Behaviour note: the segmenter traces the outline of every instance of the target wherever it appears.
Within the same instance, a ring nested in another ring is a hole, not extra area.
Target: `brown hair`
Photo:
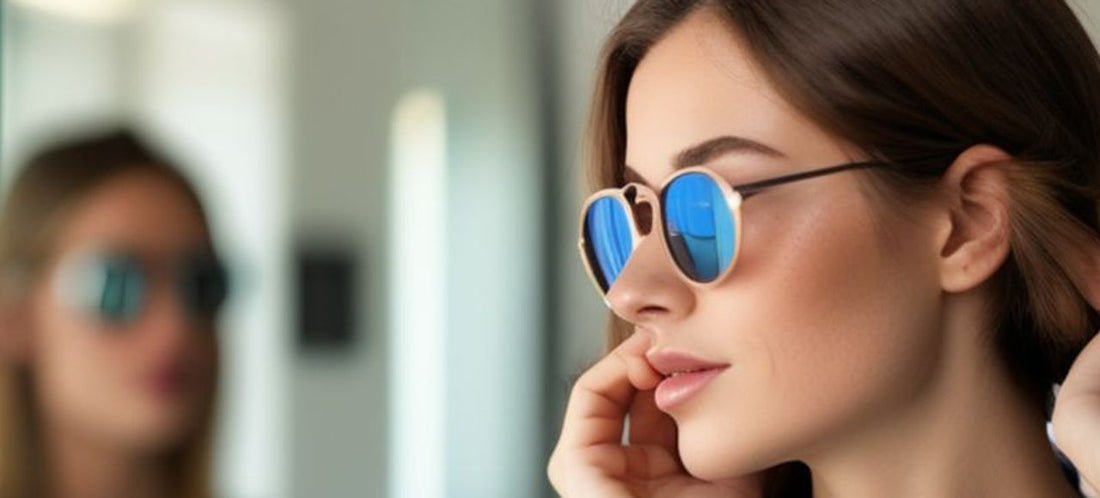
[[[81,200],[97,188],[121,176],[132,173],[152,174],[178,188],[206,224],[207,219],[196,191],[168,159],[152,150],[129,130],[115,130],[66,142],[46,149],[35,155],[21,169],[6,198],[0,216],[0,301],[0,305],[17,306],[39,277],[44,262],[53,251],[58,230]],[[0,362],[0,498],[18,498],[43,495],[49,477],[40,460],[28,368],[24,365]],[[209,460],[213,394],[211,408],[202,424],[202,434],[180,450],[173,460],[178,473],[174,478],[181,496],[203,498],[210,496]]]
[[[1062,381],[1075,356],[1100,326],[1100,319],[1070,279],[1081,272],[1075,250],[1097,241],[1100,188],[1100,56],[1065,0],[736,0],[638,0],[613,31],[603,50],[589,123],[587,161],[593,189],[622,185],[626,137],[625,102],[633,72],[650,47],[689,13],[705,7],[727,22],[783,97],[821,127],[852,143],[874,160],[895,161],[918,157],[955,156],[974,144],[993,144],[1015,158],[1003,166],[1011,184],[1010,256],[992,279],[990,337],[1019,387],[1049,416],[1051,383]],[[859,175],[884,204],[916,202],[932,194],[948,164],[941,162],[876,169]],[[770,496],[810,496],[807,473],[789,465],[782,469],[796,490],[771,487]],[[632,328],[612,315],[608,345],[620,343]]]

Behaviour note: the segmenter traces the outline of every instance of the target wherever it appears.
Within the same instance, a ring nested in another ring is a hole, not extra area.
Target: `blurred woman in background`
[[[193,187],[166,158],[148,148],[131,133],[121,131],[54,146],[35,156],[18,173],[0,213],[0,498],[45,497],[69,498],[210,497],[209,462],[213,406],[218,367],[215,320],[227,293],[226,274],[217,256],[204,210]]]

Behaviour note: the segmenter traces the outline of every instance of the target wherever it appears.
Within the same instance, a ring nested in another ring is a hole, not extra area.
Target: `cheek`
[[[118,342],[120,338],[108,336],[68,310],[60,309],[47,303],[39,307],[36,313],[33,366],[36,393],[45,416],[58,420],[89,419],[106,416],[118,405],[129,362]]]
[[[200,399],[206,398],[215,389],[220,372],[220,350],[216,332],[203,330],[195,333],[195,337],[189,348],[187,361],[191,364],[191,370],[196,379],[196,397]]]
[[[927,236],[914,227],[887,227],[897,237],[910,243],[889,247],[872,222],[868,202],[853,194],[845,201],[817,209],[805,209],[746,228],[743,264],[729,283],[706,296],[699,308],[711,314],[713,323],[724,323],[724,348],[735,367],[710,398],[706,412],[680,420],[685,463],[701,474],[716,479],[732,468],[742,471],[763,468],[794,458],[821,439],[835,435],[910,397],[921,378],[926,376],[938,343],[934,319],[938,293],[931,261],[919,242]],[[728,432],[727,440],[716,445],[714,436]],[[719,427],[733,423],[739,431],[722,431]]]
[[[790,244],[785,265],[773,269],[776,276],[775,303],[787,303],[773,335],[760,342],[769,349],[776,392],[803,401],[801,408],[809,417],[859,409],[866,415],[875,403],[887,403],[897,398],[889,394],[910,392],[914,380],[924,376],[939,343],[935,317],[940,293],[935,280],[934,252],[922,249],[929,236],[915,227],[898,224],[876,226],[867,201],[858,198],[831,213],[809,218],[792,228],[792,233],[806,234]],[[881,230],[886,230],[903,244],[888,244]]]
[[[916,224],[876,219],[876,206],[853,187],[815,190],[806,196],[795,213],[782,214],[755,227],[746,227],[746,279],[738,293],[753,292],[753,308],[761,311],[751,315],[758,334],[748,333],[744,337],[762,348],[768,372],[774,372],[773,384],[803,391],[806,396],[828,399],[838,391],[834,389],[825,396],[811,396],[830,384],[859,388],[900,368],[906,370],[913,365],[906,360],[920,357],[936,338],[930,320],[939,297],[931,235]],[[805,199],[823,199],[818,205],[811,205]]]

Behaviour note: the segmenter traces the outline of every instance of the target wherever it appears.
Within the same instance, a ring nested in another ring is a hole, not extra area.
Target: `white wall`
[[[1094,41],[1100,44],[1100,3],[1096,0],[1066,0],[1075,10],[1088,30],[1089,29]]]
[[[530,59],[530,18],[526,2],[487,0],[458,2],[382,1],[364,4],[326,0],[295,4],[295,129],[294,224],[303,235],[352,247],[360,258],[363,292],[357,346],[343,354],[308,353],[299,357],[294,371],[293,458],[295,496],[385,496],[388,459],[387,428],[404,421],[388,420],[386,405],[391,389],[418,389],[415,375],[394,376],[405,367],[389,363],[387,334],[401,334],[401,330],[387,330],[387,233],[390,228],[387,197],[391,112],[405,90],[434,87],[445,97],[448,118],[447,273],[448,289],[444,394],[445,497],[531,496],[543,487],[542,465],[537,454],[541,367],[537,251],[532,245],[539,218],[537,123],[533,87],[537,62]]]
[[[2,140],[3,162],[0,166],[0,181],[9,178],[19,160],[43,140],[48,140],[59,131],[78,129],[117,119],[124,109],[123,84],[123,58],[121,50],[126,30],[115,27],[94,25],[44,15],[9,5],[4,5],[4,23],[0,30],[5,42],[4,50]]]
[[[241,498],[271,498],[288,496],[290,482],[287,431],[290,323],[286,242],[289,238],[286,155],[288,102],[285,88],[287,35],[286,20],[279,6],[267,1],[163,0],[152,5],[137,22],[126,51],[130,65],[127,98],[130,114],[170,148],[186,165],[206,200],[216,237],[234,269],[235,294],[224,320],[222,338],[223,376],[220,382],[217,485],[226,496]]]
[[[288,3],[293,32],[291,85],[294,168],[290,178],[290,220],[295,234],[289,242],[293,244],[331,244],[351,251],[358,260],[357,340],[351,350],[334,353],[295,354],[291,370],[290,440],[291,497],[385,497],[387,472],[386,405],[387,368],[386,294],[387,242],[386,177],[389,114],[400,90],[393,76],[399,69],[399,61],[390,55],[395,34],[396,1],[353,2],[334,0],[314,0]]]

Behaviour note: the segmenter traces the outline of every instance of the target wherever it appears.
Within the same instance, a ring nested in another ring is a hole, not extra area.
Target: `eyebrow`
[[[785,158],[785,154],[767,145],[747,138],[735,136],[722,136],[707,140],[683,150],[676,155],[673,161],[673,166],[675,170],[704,164],[724,155],[736,152],[762,155],[775,158]],[[627,180],[644,183],[640,174],[630,166],[626,164],[624,173]]]

